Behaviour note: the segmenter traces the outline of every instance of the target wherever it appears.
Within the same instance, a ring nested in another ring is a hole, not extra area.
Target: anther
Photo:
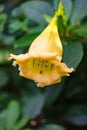
[[[40,74],[42,74],[42,71],[40,71]]]

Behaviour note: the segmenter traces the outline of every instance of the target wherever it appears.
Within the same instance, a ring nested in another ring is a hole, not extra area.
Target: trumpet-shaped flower
[[[62,46],[58,32],[57,23],[57,15],[55,15],[50,23],[42,33],[34,40],[29,49],[28,53],[24,54],[16,55],[10,54],[10,59],[14,59],[15,61],[13,63],[14,67],[17,63],[19,66],[20,75],[27,78],[35,81],[37,85],[38,86],[42,87],[50,85],[56,83],[60,82],[62,77],[65,76],[69,76],[69,72],[70,74],[73,70],[73,68],[68,68],[66,64],[61,62],[62,58],[63,49]]]

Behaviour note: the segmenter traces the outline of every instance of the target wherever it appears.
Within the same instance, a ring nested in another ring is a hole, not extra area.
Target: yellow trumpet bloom
[[[29,49],[28,53],[24,54],[16,55],[10,54],[10,59],[14,59],[15,61],[13,63],[14,67],[17,63],[19,66],[20,75],[27,78],[35,81],[37,85],[37,86],[42,87],[50,85],[56,83],[60,82],[62,77],[65,76],[69,76],[69,72],[70,74],[73,70],[73,68],[68,68],[66,64],[61,62],[62,58],[62,54],[63,50],[62,46],[58,32],[57,23],[57,15],[55,15],[50,23],[42,33],[34,40]]]

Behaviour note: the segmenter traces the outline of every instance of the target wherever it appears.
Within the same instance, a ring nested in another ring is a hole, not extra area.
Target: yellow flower
[[[73,70],[73,68],[68,68],[66,64],[61,62],[62,58],[62,54],[63,50],[62,46],[58,32],[57,24],[57,20],[58,16],[56,15],[55,15],[52,20],[51,22],[41,34],[34,40],[29,49],[28,53],[24,54],[16,55],[10,54],[10,59],[14,59],[15,61],[13,63],[14,67],[17,63],[19,66],[20,75],[27,78],[35,81],[37,85],[37,86],[42,87],[50,85],[56,83],[60,82],[62,77],[65,76],[69,76],[69,72],[70,74]]]

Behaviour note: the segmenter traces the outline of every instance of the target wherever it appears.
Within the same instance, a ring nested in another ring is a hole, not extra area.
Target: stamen
[[[40,71],[40,74],[42,74],[42,71]]]
[[[33,69],[37,72],[41,74],[43,73],[44,74],[50,73],[52,70],[54,66],[54,65],[47,61],[45,61],[41,59],[33,59]]]
[[[51,64],[50,68],[50,72],[53,68],[53,64]]]
[[[33,67],[35,63],[35,59],[33,59]]]
[[[46,64],[45,67],[48,67]]]

